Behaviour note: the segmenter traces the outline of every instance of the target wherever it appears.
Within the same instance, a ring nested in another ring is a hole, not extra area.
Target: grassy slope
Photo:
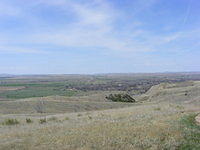
[[[185,141],[184,131],[181,129],[188,126],[179,121],[179,120],[187,114],[187,106],[183,107],[172,106],[166,103],[159,104],[146,104],[139,106],[135,106],[121,109],[91,112],[54,115],[54,119],[51,120],[52,116],[47,117],[47,124],[39,124],[39,120],[41,117],[31,119],[35,122],[31,124],[24,123],[27,116],[19,116],[20,125],[12,126],[5,126],[1,125],[0,132],[0,140],[1,149],[114,149],[154,149],[174,149],[181,148]],[[184,109],[185,113],[181,113]]]
[[[50,114],[60,113],[73,112],[80,112],[85,111],[100,110],[109,109],[126,107],[129,106],[133,106],[134,104],[107,102],[84,102],[77,101],[79,102],[73,101],[44,101],[42,106],[45,113]],[[0,102],[0,114],[32,114],[37,113],[36,109],[37,105],[41,105],[36,100],[30,101],[31,100],[27,101],[22,101]]]
[[[196,82],[187,82],[172,84],[167,83],[163,83],[159,85],[154,86],[145,94],[141,97],[141,101],[143,97],[143,99],[147,99],[147,97],[149,101],[166,101],[170,102],[183,103],[197,100],[197,102],[200,98],[200,82],[198,81],[194,81]]]

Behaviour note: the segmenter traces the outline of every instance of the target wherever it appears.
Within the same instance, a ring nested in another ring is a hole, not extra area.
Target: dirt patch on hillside
[[[26,88],[23,86],[9,87],[11,86],[7,87],[9,86],[1,86],[0,88],[0,92],[9,91],[18,90]]]
[[[198,114],[195,118],[196,123],[199,125],[200,125],[200,114]]]

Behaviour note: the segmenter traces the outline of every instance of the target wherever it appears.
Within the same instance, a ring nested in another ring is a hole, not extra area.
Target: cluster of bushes
[[[130,96],[131,95],[125,94],[111,94],[108,96],[106,96],[106,99],[110,100],[114,102],[127,102],[131,103],[135,102],[135,99]]]
[[[161,83],[157,81],[152,81],[151,83],[151,80],[145,81],[147,82],[143,81],[139,82],[141,80],[137,81],[133,80],[135,81],[127,80],[129,81],[124,80],[120,81],[115,80],[104,83],[102,83],[94,84],[89,82],[86,84],[78,83],[80,84],[72,85],[74,84],[66,85],[65,87],[66,89],[70,89],[84,91],[108,91],[106,90],[113,91],[131,91],[133,90],[138,91],[142,93],[146,92],[148,89],[154,85]]]
[[[7,119],[1,124],[6,125],[15,125],[19,124],[19,121],[16,119]]]
[[[16,119],[8,118],[10,119],[6,119],[3,123],[2,121],[2,125],[16,125],[21,123]],[[33,122],[30,118],[26,118],[26,123],[33,123]]]
[[[17,125],[21,123],[16,119],[8,118],[10,119],[6,119],[1,123],[0,124],[5,125]],[[40,120],[39,118],[39,123],[42,124],[48,123],[47,122],[47,119],[45,118],[41,118]],[[28,124],[34,123],[32,122],[34,121],[29,118],[26,118],[25,122]],[[48,119],[48,121],[59,121],[56,117],[52,117]],[[69,120],[68,116],[67,118],[66,116],[66,120]]]
[[[44,118],[39,120],[40,124],[43,124],[47,122],[47,120],[48,119]]]
[[[0,124],[5,125],[16,125],[21,123],[16,119],[6,119],[5,121]],[[47,122],[46,118],[42,118],[44,119],[40,119],[39,122],[41,124],[43,124]],[[26,118],[25,122],[26,120],[26,123],[31,124],[29,123],[34,123],[32,122],[34,121],[29,118]],[[52,119],[54,119],[53,117]]]
[[[162,74],[152,75],[153,74],[136,76],[129,74],[131,75],[121,76],[114,76],[116,75],[111,76],[107,76],[95,77],[96,78],[90,77],[89,79],[85,78],[82,78],[78,81],[74,81],[74,79],[71,79],[63,88],[63,90],[71,89],[73,91],[100,91],[133,91],[139,94],[145,93],[147,91],[153,86],[161,83],[172,82],[181,82],[189,80],[199,80],[200,78],[196,75],[186,76],[188,75],[174,75],[166,74],[160,75]],[[85,80],[85,83],[82,82]]]

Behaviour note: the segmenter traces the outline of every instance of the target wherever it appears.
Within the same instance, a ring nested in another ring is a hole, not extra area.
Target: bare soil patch
[[[199,126],[200,124],[200,114],[196,116],[195,119],[196,122]]]
[[[18,87],[14,86],[16,87],[5,86],[1,86],[0,88],[0,92],[9,91],[18,90],[26,88],[23,86],[16,86]]]

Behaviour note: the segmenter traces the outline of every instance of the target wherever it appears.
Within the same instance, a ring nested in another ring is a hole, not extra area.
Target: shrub
[[[65,117],[65,120],[69,120],[70,118],[69,117]]]
[[[135,99],[130,96],[131,95],[125,94],[111,94],[108,96],[106,96],[106,99],[110,100],[114,102],[127,102],[131,103],[135,102]]]
[[[55,117],[52,117],[47,120],[51,121],[55,121],[59,120]]]
[[[162,109],[159,107],[153,109],[156,111],[160,111]]]
[[[16,119],[7,119],[1,124],[6,125],[15,125],[19,124],[19,121]]]
[[[39,123],[40,121],[40,124],[43,124],[47,122],[46,118],[42,118],[44,119],[40,119]]]
[[[30,118],[26,118],[26,123],[32,123],[33,122]]]
[[[79,117],[83,115],[81,114],[76,115]]]

